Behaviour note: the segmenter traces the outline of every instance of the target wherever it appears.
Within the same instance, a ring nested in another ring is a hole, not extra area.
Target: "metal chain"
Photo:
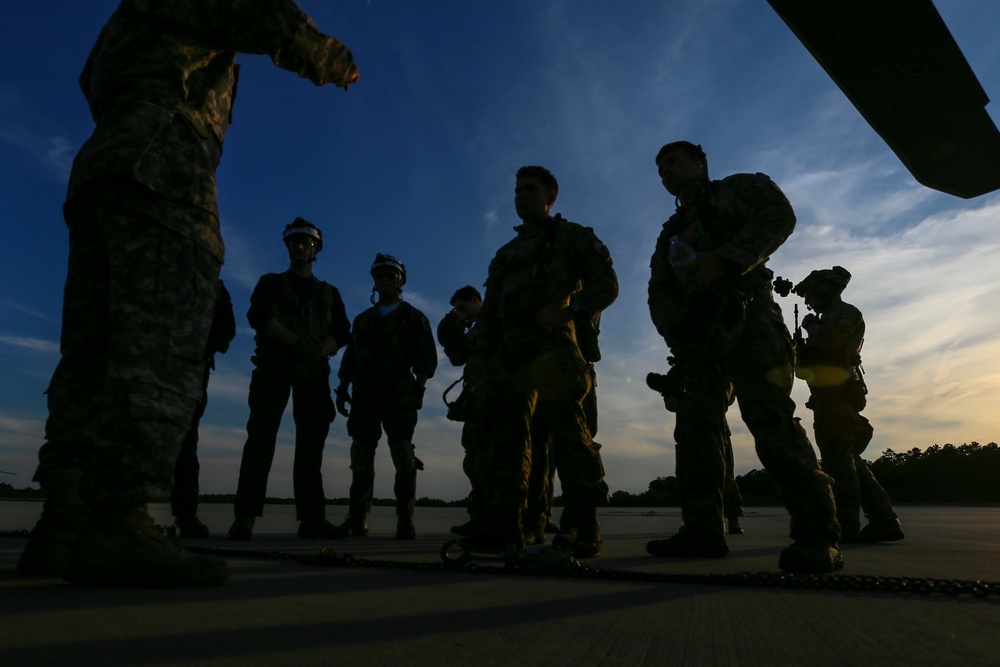
[[[328,567],[352,567],[508,575],[563,577],[603,580],[811,590],[853,591],[880,593],[961,596],[996,600],[1000,592],[1000,582],[948,579],[839,574],[819,575],[761,572],[756,573],[710,574],[658,573],[585,566],[572,559],[552,558],[514,558],[498,555],[488,558],[480,558],[475,555],[449,559],[439,562],[414,562],[359,558],[348,554],[340,555],[328,547],[313,555],[274,551],[185,546],[189,552],[231,558],[292,561],[311,566]],[[0,538],[28,538],[29,530],[16,531],[0,531]],[[442,550],[442,555],[453,542],[447,542]]]
[[[506,575],[544,576],[623,581],[813,590],[852,591],[883,593],[962,596],[984,599],[1000,595],[1000,582],[870,575],[816,575],[766,572],[725,574],[709,574],[657,573],[585,566],[575,561],[571,568],[559,563],[549,567],[540,567],[535,563],[518,563],[498,555],[481,562],[475,557],[447,562],[410,562],[356,558],[348,554],[340,556],[331,548],[323,548],[318,555],[293,554],[274,551],[268,552],[214,548],[186,547],[193,553],[222,556],[294,561],[313,566],[330,567],[358,567]]]

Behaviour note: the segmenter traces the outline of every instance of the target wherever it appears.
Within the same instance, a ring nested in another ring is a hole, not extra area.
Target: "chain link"
[[[454,542],[450,540],[442,549],[443,562],[416,562],[358,558],[349,554],[339,555],[331,548],[322,548],[318,554],[298,554],[289,552],[185,546],[192,553],[223,557],[286,561],[321,567],[351,567],[505,575],[564,577],[600,580],[809,590],[851,591],[877,593],[958,596],[996,600],[1000,592],[1000,582],[969,580],[843,574],[811,575],[772,572],[716,574],[662,573],[592,567],[551,554],[555,549],[537,551],[535,558],[529,553],[484,557],[480,554],[463,554],[454,558],[446,558],[445,554]],[[29,530],[0,531],[0,538],[28,538]]]
[[[762,572],[754,573],[712,574],[658,573],[585,566],[577,562],[571,567],[557,561],[550,567],[540,567],[537,561],[523,562],[500,555],[484,558],[473,555],[468,559],[457,558],[447,562],[412,562],[356,558],[348,554],[338,556],[333,549],[323,548],[318,555],[311,555],[214,548],[186,547],[194,553],[221,556],[292,560],[307,565],[329,567],[357,567],[504,575],[542,576],[621,581],[811,590],[852,591],[876,593],[965,596],[981,599],[996,598],[1000,591],[1000,582],[987,582],[979,580],[966,580],[842,574],[816,575]]]

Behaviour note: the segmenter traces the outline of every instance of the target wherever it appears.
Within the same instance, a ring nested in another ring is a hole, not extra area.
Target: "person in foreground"
[[[69,265],[64,298],[60,360],[47,391],[49,415],[35,479],[47,494],[43,510],[18,563],[21,573],[62,574],[72,583],[85,586],[197,586],[223,583],[230,574],[225,560],[186,552],[180,542],[153,525],[146,504],[170,495],[176,458],[204,389],[204,358],[223,255],[215,177],[236,89],[236,52],[269,54],[274,63],[320,85],[330,83],[346,88],[359,78],[350,50],[319,30],[292,0],[123,0],[102,30],[79,80],[97,127],[75,158],[63,213],[69,230]]]
[[[778,567],[793,573],[828,573],[843,567],[831,481],[820,469],[809,439],[795,418],[791,394],[794,361],[793,342],[771,293],[772,274],[765,263],[793,231],[796,218],[786,197],[766,174],[736,174],[719,181],[709,180],[707,159],[700,146],[682,140],[664,145],[655,158],[664,189],[676,197],[676,211],[663,225],[651,262],[648,301],[652,321],[672,352],[671,383],[678,387],[674,436],[676,443],[676,472],[680,486],[683,526],[675,536],[648,542],[647,552],[659,557],[725,557],[729,550],[724,531],[723,495],[727,468],[725,450],[726,418],[731,383],[744,421],[755,440],[756,453],[777,484],[791,519],[792,545],[782,551]]]

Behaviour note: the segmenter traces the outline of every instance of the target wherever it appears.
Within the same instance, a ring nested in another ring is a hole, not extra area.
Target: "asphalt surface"
[[[730,537],[731,556],[717,560],[656,559],[645,554],[645,541],[674,533],[681,521],[677,510],[601,510],[605,550],[570,576],[508,574],[498,561],[481,561],[484,570],[454,572],[441,567],[441,548],[450,538],[449,527],[467,519],[462,510],[417,508],[415,542],[395,541],[393,508],[376,508],[369,519],[370,536],[330,542],[296,539],[293,506],[268,506],[251,542],[235,543],[222,538],[232,518],[231,505],[204,505],[200,513],[214,537],[187,544],[204,548],[241,550],[227,555],[233,576],[223,587],[176,590],[99,590],[75,588],[54,577],[22,577],[14,569],[24,538],[0,537],[0,666],[43,665],[387,665],[810,665],[1000,665],[1000,508],[898,507],[907,539],[891,544],[844,546],[845,570],[825,577],[781,577],[777,565],[779,552],[787,545],[788,517],[781,508],[751,508],[743,522],[747,533]],[[29,529],[39,512],[38,504],[0,503],[0,531]],[[315,560],[324,547],[353,558],[354,566],[319,567],[296,559]],[[968,594],[971,587],[947,585],[947,580],[994,582],[991,596]],[[168,523],[168,507],[153,506],[154,518]],[[330,507],[327,516],[338,522],[343,508]]]

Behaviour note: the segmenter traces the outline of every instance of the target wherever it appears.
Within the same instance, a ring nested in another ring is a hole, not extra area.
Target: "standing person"
[[[24,573],[61,573],[74,584],[94,586],[181,586],[217,584],[228,578],[228,565],[220,559],[189,554],[178,541],[156,530],[145,505],[170,495],[175,461],[203,390],[203,357],[223,255],[215,177],[235,93],[237,51],[269,54],[273,62],[320,85],[330,83],[346,88],[359,79],[351,53],[342,43],[322,33],[291,0],[203,0],[199,2],[123,0],[99,35],[79,81],[97,127],[75,158],[63,213],[69,230],[69,266],[64,300],[61,358],[48,390],[49,415],[35,479],[46,493],[46,503],[18,564]]]
[[[497,549],[523,546],[522,513],[526,506],[532,461],[532,421],[545,419],[559,471],[565,506],[561,517],[560,532],[553,542],[570,547],[578,558],[597,556],[602,546],[596,507],[607,503],[608,492],[601,457],[592,440],[582,402],[592,388],[591,372],[581,352],[578,326],[589,324],[618,297],[618,283],[609,251],[592,229],[549,214],[559,193],[556,179],[544,166],[524,166],[516,174],[514,205],[522,224],[514,228],[518,235],[499,250],[490,265],[476,345],[488,364],[489,385],[483,400],[491,407],[485,468],[491,476],[488,519],[481,532],[463,539],[470,548]]]
[[[397,519],[396,540],[414,540],[416,535],[412,519],[416,500],[416,472],[424,466],[416,457],[412,440],[423,399],[426,381],[433,376],[437,366],[437,352],[429,321],[423,313],[402,299],[402,289],[407,279],[405,265],[394,256],[378,253],[370,270],[374,283],[372,299],[374,305],[354,319],[351,339],[338,371],[337,409],[348,418],[347,431],[352,440],[350,455],[352,476],[349,500],[349,514],[341,528],[353,536],[367,536],[366,514],[370,511],[374,484],[374,464],[377,445],[384,429],[395,470],[394,488]]]
[[[230,540],[250,540],[256,517],[263,514],[268,477],[273,460],[281,419],[291,394],[296,429],[293,482],[299,537],[309,539],[336,539],[346,535],[340,528],[325,519],[325,498],[322,481],[322,454],[330,425],[336,416],[329,383],[330,368],[328,359],[350,338],[350,325],[339,290],[313,276],[313,264],[323,247],[322,232],[312,223],[298,216],[282,233],[291,263],[287,272],[266,274],[260,278],[251,296],[251,306],[246,316],[256,333],[256,347],[248,400],[250,411],[234,509],[235,519],[228,533]]]
[[[189,429],[175,463],[174,484],[170,499],[172,513],[181,538],[190,539],[206,539],[209,534],[208,528],[197,517],[200,466],[197,451],[200,421],[207,405],[207,389],[211,372],[215,369],[215,354],[225,354],[236,334],[235,317],[230,294],[220,278],[218,285],[213,317],[205,354],[204,389],[203,399],[197,406]]]
[[[821,455],[823,469],[831,475],[843,542],[873,542],[901,540],[905,537],[889,498],[861,456],[873,437],[873,426],[860,413],[866,406],[867,388],[862,375],[860,353],[865,333],[865,322],[859,309],[843,301],[841,295],[852,275],[843,267],[835,266],[831,269],[814,270],[792,290],[803,297],[808,308],[814,312],[803,317],[802,327],[809,334],[799,352],[796,376],[807,381],[811,394],[806,406],[813,411],[816,443]],[[862,509],[869,523],[862,529],[859,516]]]
[[[789,572],[828,573],[844,566],[837,543],[840,536],[829,478],[820,471],[812,446],[794,415],[795,406],[790,396],[794,358],[791,337],[771,294],[771,271],[764,265],[794,229],[795,218],[791,205],[778,187],[764,174],[736,174],[719,181],[709,180],[706,156],[699,146],[683,140],[663,145],[655,159],[664,189],[676,197],[677,210],[664,224],[652,258],[648,300],[652,321],[675,356],[671,374],[682,391],[677,399],[675,430],[677,473],[681,494],[683,527],[675,536],[647,543],[649,554],[666,557],[723,557],[729,552],[724,532],[723,494],[726,476],[725,435],[730,382],[762,463],[776,481],[791,518],[792,545],[782,551],[778,566]]]
[[[475,287],[468,285],[457,290],[449,301],[453,309],[443,317],[437,328],[438,340],[446,356],[454,366],[464,366],[461,393],[449,407],[448,418],[462,423],[461,444],[464,450],[463,470],[470,482],[467,509],[469,522],[451,527],[451,533],[463,536],[474,534],[482,528],[485,509],[485,489],[482,457],[484,420],[488,414],[488,407],[480,399],[483,380],[481,366],[476,363],[475,353],[476,325],[482,306],[482,296]]]

